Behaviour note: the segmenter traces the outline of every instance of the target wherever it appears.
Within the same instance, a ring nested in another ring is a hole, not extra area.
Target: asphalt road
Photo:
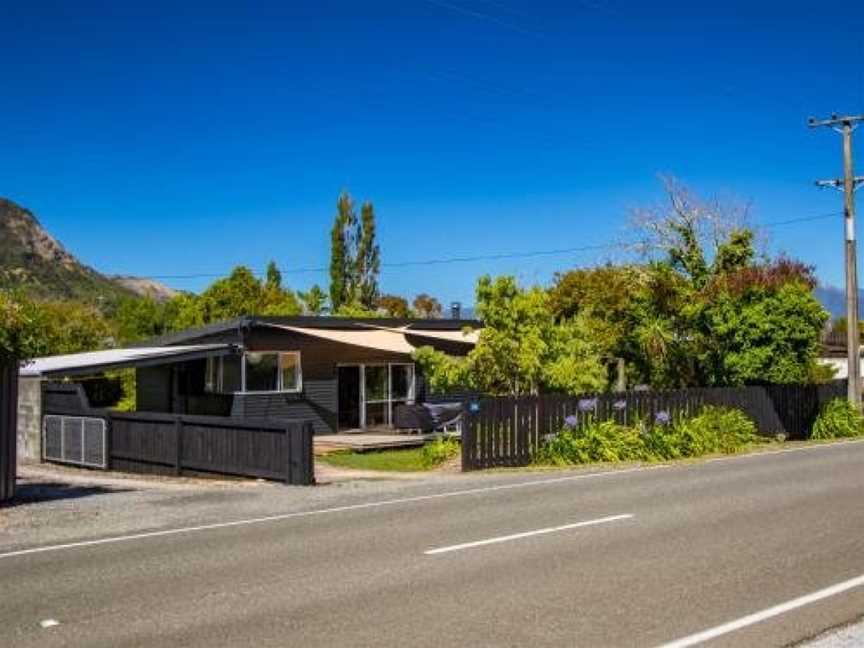
[[[23,553],[0,553],[0,645],[11,646],[658,646],[715,628],[712,645],[759,646],[788,645],[862,616],[864,604],[864,568],[864,442],[694,464],[655,467],[592,475],[563,473],[496,475],[411,489],[385,500],[333,502],[326,507],[257,520],[201,528]],[[58,624],[43,629],[39,622],[50,620]]]

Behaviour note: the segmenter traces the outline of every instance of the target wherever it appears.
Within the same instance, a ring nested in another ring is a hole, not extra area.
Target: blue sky
[[[805,118],[836,112],[864,112],[864,3],[848,3],[841,14],[798,2],[653,3],[613,1],[422,0],[241,3],[2,3],[0,17],[4,54],[0,61],[0,193],[34,210],[46,227],[84,261],[104,272],[158,276],[224,273],[240,262],[261,270],[271,257],[287,270],[285,280],[295,288],[326,281],[326,275],[289,270],[326,266],[335,199],[342,188],[376,204],[384,263],[590,246],[626,237],[627,208],[659,200],[658,172],[673,173],[701,193],[730,193],[752,202],[756,224],[840,211],[841,195],[813,188],[812,180],[840,173],[840,138],[828,130],[809,132]],[[515,274],[526,282],[546,282],[555,270],[604,261],[610,252],[590,251],[540,257],[383,269],[382,288],[409,296],[425,290],[446,301],[472,302],[474,278],[482,272]],[[839,217],[774,228],[771,245],[814,264],[824,283],[842,282],[842,232]],[[165,279],[172,286],[198,290],[211,278]]]

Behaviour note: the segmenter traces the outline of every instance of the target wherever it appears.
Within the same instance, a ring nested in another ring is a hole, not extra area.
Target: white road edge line
[[[472,548],[495,544],[574,529],[592,526],[633,518],[633,514],[621,514],[569,524],[513,534],[432,549],[425,551],[424,555],[437,555]]]
[[[792,448],[764,451],[757,451],[745,454],[716,457],[704,460],[704,463],[726,462],[727,461],[749,459],[767,456],[790,453],[810,451],[832,448],[847,445],[864,443],[864,439],[856,439],[852,440],[834,441],[828,443],[812,446],[804,446]]]
[[[669,464],[654,465],[592,473],[574,475],[538,480],[527,481],[403,498],[377,501],[306,511],[302,511],[234,521],[208,524],[90,540],[37,547],[13,551],[0,554],[0,559],[78,548],[126,542],[150,538],[155,538],[203,531],[259,524],[290,519],[376,508],[490,492],[508,490],[576,481],[669,468]]]
[[[862,575],[809,594],[772,607],[741,618],[663,645],[657,648],[688,648],[758,623],[830,597],[835,596],[864,585],[864,575]]]

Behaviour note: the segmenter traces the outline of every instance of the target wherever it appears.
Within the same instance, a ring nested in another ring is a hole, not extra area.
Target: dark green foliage
[[[228,277],[215,281],[201,295],[183,294],[173,299],[165,305],[167,319],[170,330],[178,330],[247,315],[298,315],[302,310],[299,302],[293,292],[266,280],[262,282],[255,278],[250,269],[244,266],[237,266]]]
[[[173,323],[172,308],[173,304],[160,302],[147,298],[124,298],[119,301],[112,320],[115,327],[117,340],[120,345],[126,344],[163,335],[171,331]]]
[[[629,384],[647,383],[656,388],[681,388],[691,386],[736,386],[761,382],[802,383],[826,378],[816,365],[822,332],[827,316],[812,291],[815,285],[812,268],[783,257],[755,262],[752,231],[741,227],[720,227],[724,214],[715,204],[702,204],[673,184],[670,193],[671,213],[650,214],[643,225],[661,254],[645,265],[583,269],[557,275],[549,291],[552,310],[558,318],[578,313],[591,319],[594,335],[605,356],[624,359]]]
[[[358,231],[356,235],[357,243],[355,266],[356,298],[363,307],[372,310],[377,309],[379,293],[378,278],[380,270],[380,248],[376,241],[376,229],[374,207],[371,202],[365,202],[361,209],[361,217]]]
[[[580,316],[563,322],[556,322],[549,309],[547,292],[538,287],[526,290],[519,286],[514,277],[496,277],[483,276],[476,282],[477,311],[484,324],[478,342],[465,358],[455,358],[428,347],[419,348],[414,355],[415,362],[421,367],[433,391],[468,390],[489,394],[526,395],[549,391],[576,394],[599,390],[605,384],[605,370],[585,319]]]
[[[566,428],[551,440],[543,445],[537,454],[535,461],[542,464],[564,465],[601,462],[635,461],[646,460],[648,456],[644,441],[636,428],[627,427],[610,420],[594,422],[577,429]]]
[[[864,435],[864,417],[847,399],[834,399],[824,406],[814,423],[811,438],[820,440],[837,438],[854,437]]]
[[[810,286],[800,281],[792,281],[775,287],[765,287],[759,284],[753,284],[737,294],[721,288],[713,293],[713,297],[705,302],[698,319],[699,330],[704,341],[700,357],[707,384],[733,386],[762,381],[785,384],[806,383],[814,373],[814,366],[820,350],[820,334],[828,316],[813,296]]]
[[[282,289],[282,275],[275,261],[271,260],[268,264],[266,270],[265,289],[273,291],[278,291]]]
[[[739,410],[729,408],[706,406],[696,416],[666,423],[640,422],[632,426],[623,425],[612,420],[592,421],[580,427],[567,427],[542,445],[534,460],[542,464],[565,465],[601,462],[668,460],[721,453],[730,454],[740,451],[757,440],[755,423]]]
[[[351,292],[352,262],[351,258],[352,236],[356,221],[356,215],[352,198],[347,192],[342,192],[337,201],[337,212],[331,232],[330,285],[330,298],[331,308],[336,312],[342,305],[351,301]]]
[[[19,294],[12,294],[5,291],[0,291],[0,365],[21,360],[25,360],[45,354],[48,346],[40,326],[42,322],[41,316],[33,302]]]
[[[705,406],[696,417],[682,420],[666,426],[655,425],[650,428],[647,435],[647,444],[652,455],[660,459],[672,459],[678,457],[696,457],[714,453],[731,454],[739,451],[757,439],[757,431],[755,423],[741,411],[736,409],[712,406]]]
[[[16,357],[22,359],[51,355],[74,353],[113,346],[114,342],[113,332],[109,324],[95,307],[73,302],[36,302],[20,294],[14,295],[0,291],[0,361]]]
[[[337,201],[337,212],[331,234],[330,283],[330,300],[332,312],[337,313],[347,308],[374,311],[376,307],[379,293],[378,278],[380,270],[380,249],[376,241],[376,229],[374,207],[370,202],[364,203],[361,209],[361,215],[358,220],[353,199],[347,192],[342,192]]]
[[[319,285],[315,284],[307,292],[298,292],[298,296],[303,305],[303,312],[310,315],[321,315],[327,307],[328,300],[328,296]]]

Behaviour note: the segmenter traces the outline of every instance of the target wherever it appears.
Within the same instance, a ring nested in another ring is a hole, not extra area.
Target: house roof
[[[360,330],[372,328],[406,329],[406,332],[427,337],[436,332],[458,332],[467,327],[475,329],[482,328],[482,323],[476,320],[450,319],[373,318],[349,318],[322,316],[244,316],[223,321],[201,327],[193,328],[145,341],[142,346],[161,346],[187,343],[210,336],[263,326],[278,326],[320,330]]]
[[[475,331],[451,330],[422,330],[406,326],[395,328],[366,324],[357,324],[351,328],[325,328],[303,327],[269,323],[265,326],[340,343],[394,353],[411,354],[423,343],[416,345],[414,341],[426,339],[463,343],[472,346],[476,344],[480,334]]]
[[[163,364],[167,361],[178,362],[211,356],[226,355],[237,352],[237,347],[232,344],[200,344],[165,347],[143,347],[106,350],[38,358],[23,364],[19,370],[19,375],[25,377],[79,375],[100,372],[106,370]]]
[[[425,338],[450,342],[462,343],[470,345],[476,345],[479,340],[480,331],[470,327],[460,330],[430,330],[412,329],[408,327],[391,328],[387,327],[373,327],[407,336],[414,338]]]
[[[404,334],[387,329],[359,329],[350,330],[338,329],[329,329],[305,327],[297,327],[272,324],[268,326],[338,343],[401,354],[412,354],[416,348],[407,341]]]

